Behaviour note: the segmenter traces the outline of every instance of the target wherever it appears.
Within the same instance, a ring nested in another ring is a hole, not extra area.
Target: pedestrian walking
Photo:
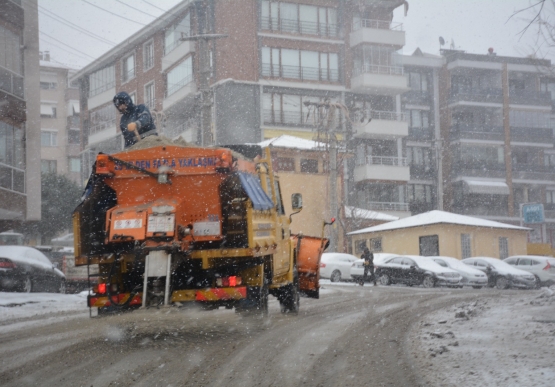
[[[366,246],[361,257],[364,261],[364,274],[360,284],[362,287],[368,278],[368,274],[370,271],[370,278],[373,282],[374,286],[376,286],[377,285],[375,276],[374,271],[374,255]]]

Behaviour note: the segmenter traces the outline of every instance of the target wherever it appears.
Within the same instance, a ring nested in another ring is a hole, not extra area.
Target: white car
[[[485,273],[488,277],[488,286],[495,287],[499,289],[505,289],[510,287],[525,288],[534,288],[536,285],[536,281],[534,276],[528,272],[518,269],[499,259],[490,257],[473,257],[462,260],[464,264],[471,266]]]
[[[460,283],[460,287],[467,286],[471,286],[478,289],[484,287],[488,285],[488,278],[486,274],[479,270],[471,267],[463,263],[458,259],[452,257],[438,256],[432,256],[428,257],[438,264],[443,267],[449,268],[458,272],[462,277]]]
[[[521,256],[511,256],[503,261],[520,270],[526,271],[532,274],[536,277],[536,286],[549,286],[555,284],[555,258],[551,257],[528,255],[523,255]]]
[[[350,254],[340,253],[323,253],[320,264],[320,278],[329,278],[331,282],[337,282],[341,280],[352,280],[350,273],[351,266],[354,261],[358,260],[358,257]]]
[[[357,259],[352,265],[350,270],[350,274],[353,279],[358,282],[364,275],[364,259]],[[374,265],[378,265],[380,263],[384,261],[388,258],[396,255],[397,254],[383,253],[374,253]]]

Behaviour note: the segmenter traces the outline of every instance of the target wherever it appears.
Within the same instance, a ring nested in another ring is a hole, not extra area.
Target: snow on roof
[[[390,215],[383,213],[354,207],[350,206],[344,206],[345,217],[349,218],[366,219],[371,220],[390,221],[394,221],[399,219],[399,217]]]
[[[325,144],[316,142],[311,140],[308,140],[293,136],[287,135],[281,135],[281,136],[266,140],[262,142],[258,143],[259,146],[264,147],[270,146],[287,148],[304,149],[311,150],[309,149],[318,150],[323,148]]]
[[[73,70],[75,71],[78,70],[78,69],[74,67],[70,67],[60,63],[56,62],[54,62],[41,60],[39,61],[40,67],[46,67],[62,69]]]
[[[462,215],[436,210],[424,213],[395,221],[355,231],[348,233],[348,235],[352,235],[372,232],[392,230],[406,228],[442,223],[481,227],[509,229],[528,231],[530,228],[521,227],[489,220]]]

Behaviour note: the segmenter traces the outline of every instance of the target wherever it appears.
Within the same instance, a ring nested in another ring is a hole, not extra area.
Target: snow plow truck
[[[209,309],[224,307],[244,313],[267,314],[269,294],[279,299],[282,313],[296,313],[299,309],[299,297],[301,293],[318,299],[318,269],[321,255],[326,247],[327,239],[290,234],[291,217],[286,216],[280,190],[279,178],[273,172],[269,148],[246,145],[206,148],[173,144],[158,137],[149,137],[132,147],[114,155],[98,154],[82,201],[73,214],[76,266],[88,265],[91,285],[87,303],[90,308],[98,308],[99,313],[193,302]],[[302,195],[292,194],[292,211],[302,210]]]

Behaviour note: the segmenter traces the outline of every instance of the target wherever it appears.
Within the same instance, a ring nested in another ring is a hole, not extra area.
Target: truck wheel
[[[20,285],[18,290],[21,292],[25,293],[29,293],[33,291],[33,284],[31,278],[28,276],[27,275],[24,279],[22,284]]]
[[[65,280],[61,280],[57,288],[57,292],[63,294],[67,293],[66,292],[66,282]]]
[[[300,302],[300,284],[297,270],[295,268],[293,283],[287,286],[283,297],[280,301],[281,313],[289,313],[298,314],[299,310]]]

